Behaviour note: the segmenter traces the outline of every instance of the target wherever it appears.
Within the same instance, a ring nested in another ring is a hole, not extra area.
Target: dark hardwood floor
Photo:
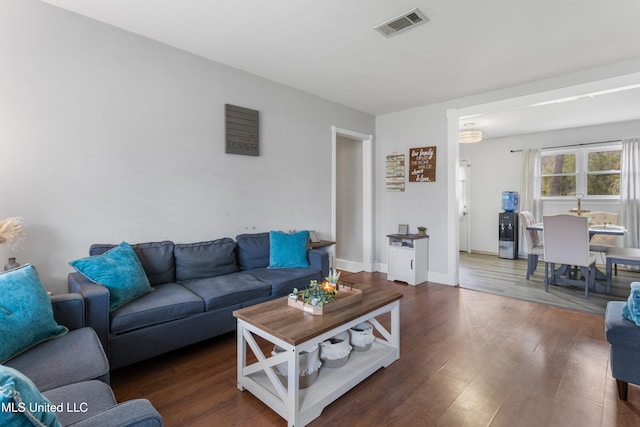
[[[310,426],[564,426],[615,426],[640,426],[640,387],[630,385],[628,402],[619,401],[609,366],[609,346],[604,337],[604,317],[460,288],[428,283],[415,287],[387,281],[384,273],[358,273],[350,276],[349,280],[398,289],[405,295],[401,301],[401,359],[378,371],[328,407]],[[148,398],[163,416],[166,426],[285,426],[286,422],[248,392],[240,392],[236,386],[236,334],[228,334],[187,348],[112,372],[112,386],[119,401],[142,397]]]

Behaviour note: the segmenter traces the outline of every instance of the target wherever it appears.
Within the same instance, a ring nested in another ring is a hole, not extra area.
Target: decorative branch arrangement
[[[19,246],[21,242],[24,238],[24,233],[22,219],[21,217],[11,217],[0,220],[0,244],[5,243],[9,248],[13,249]]]

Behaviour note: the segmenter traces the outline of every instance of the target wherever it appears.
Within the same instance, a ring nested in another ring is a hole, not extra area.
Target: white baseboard
[[[373,266],[375,267],[375,271],[380,272],[386,273],[388,272],[388,268],[387,264],[379,263],[377,263]]]
[[[339,270],[356,273],[355,272],[365,271],[364,264],[360,262],[357,262],[346,260],[336,258],[335,261],[334,267]]]
[[[428,280],[429,282],[443,285],[454,286],[459,286],[459,283],[455,284],[453,283],[449,283],[449,278],[446,274],[442,274],[430,271],[428,273]]]
[[[459,286],[459,284],[448,283],[448,279],[447,275],[438,273],[436,272],[428,271],[428,282],[451,286]],[[379,272],[388,273],[388,264],[378,263],[374,265],[376,269],[375,271]]]

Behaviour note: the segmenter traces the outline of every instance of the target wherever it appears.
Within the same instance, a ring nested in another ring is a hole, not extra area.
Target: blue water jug
[[[502,209],[507,212],[513,212],[517,210],[519,200],[518,193],[513,191],[503,191],[502,194]]]

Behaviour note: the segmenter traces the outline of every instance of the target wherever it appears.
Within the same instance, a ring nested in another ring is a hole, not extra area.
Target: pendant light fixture
[[[474,128],[475,123],[465,123],[463,129],[459,131],[459,143],[473,143],[481,141],[483,138],[483,132]]]

